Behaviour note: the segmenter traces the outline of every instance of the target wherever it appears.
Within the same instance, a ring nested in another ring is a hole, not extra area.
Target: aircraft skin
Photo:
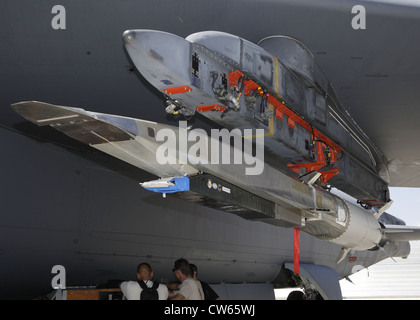
[[[54,265],[65,265],[68,285],[91,285],[111,279],[131,279],[138,262],[147,261],[152,265],[158,278],[171,280],[173,260],[184,257],[196,263],[204,280],[211,283],[261,283],[274,282],[285,262],[293,262],[293,230],[245,220],[233,215],[174,198],[148,192],[137,184],[155,177],[57,133],[51,128],[37,127],[23,119],[10,108],[11,104],[22,101],[37,100],[65,106],[82,107],[87,110],[119,115],[177,125],[177,121],[166,115],[163,97],[141,77],[132,64],[121,40],[124,30],[137,28],[167,31],[182,37],[202,30],[218,30],[236,35],[255,43],[265,37],[277,34],[290,35],[302,41],[312,52],[336,91],[338,97],[359,125],[389,160],[390,186],[419,187],[417,132],[415,101],[419,99],[416,36],[420,21],[417,7],[366,2],[367,28],[355,31],[351,26],[353,1],[227,1],[161,1],[150,3],[143,1],[20,1],[5,1],[0,2],[0,74],[3,90],[0,96],[1,162],[3,170],[0,192],[2,200],[0,230],[1,298],[29,298],[51,291],[51,270]],[[344,277],[352,273],[356,265],[366,267],[388,257],[381,251],[355,251],[356,260],[335,263],[342,247],[301,233],[301,262],[328,266]],[[58,4],[65,8],[65,29],[54,29],[52,8]],[[193,126],[209,128],[211,123],[195,116]]]

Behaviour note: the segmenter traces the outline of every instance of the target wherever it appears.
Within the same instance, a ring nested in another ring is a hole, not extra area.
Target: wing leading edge
[[[12,108],[23,117],[39,126],[44,126],[48,125],[65,134],[94,148],[126,162],[134,166],[160,177],[166,177],[182,175],[177,165],[168,164],[162,165],[157,162],[156,155],[156,146],[151,142],[155,140],[155,134],[161,129],[160,125],[154,122],[106,114],[91,112],[78,108],[59,106],[37,101],[29,101],[13,104]],[[189,174],[194,174],[198,172],[186,163],[181,169]]]

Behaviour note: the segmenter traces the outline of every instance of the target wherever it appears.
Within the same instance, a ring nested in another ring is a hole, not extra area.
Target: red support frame
[[[300,271],[299,265],[300,255],[300,228],[298,227],[294,227],[294,273],[298,275],[299,275]]]
[[[217,104],[212,105],[200,106],[196,107],[196,110],[200,112],[215,111],[220,111],[220,112],[224,111],[227,107],[225,106],[221,106]]]
[[[288,116],[288,126],[294,130],[296,123],[310,132],[316,148],[317,159],[315,163],[293,164],[288,164],[288,167],[299,174],[300,168],[305,167],[307,172],[320,169],[324,167],[329,163],[338,163],[338,153],[342,151],[341,147],[319,131],[311,126],[306,120],[287,107],[281,96],[276,97],[265,91],[255,81],[243,79],[244,87],[244,93],[247,97],[255,92],[276,108],[275,114],[276,118],[283,120],[283,116],[284,114]],[[228,74],[228,84],[237,88],[239,86],[238,82],[244,75],[241,71],[237,70]],[[325,171],[320,171],[321,175],[321,182],[325,183],[340,172],[338,168],[333,168]],[[329,149],[328,154],[328,159],[325,159],[324,150]]]
[[[162,90],[167,94],[172,95],[177,94],[190,92],[193,90],[188,86],[180,86],[178,87],[169,88]]]

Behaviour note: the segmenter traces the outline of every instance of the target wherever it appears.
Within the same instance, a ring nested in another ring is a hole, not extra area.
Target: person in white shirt
[[[168,291],[167,287],[163,284],[158,284],[151,280],[153,277],[153,271],[151,267],[148,263],[140,263],[137,268],[137,275],[138,281],[126,281],[121,283],[120,287],[122,292],[124,296],[127,300],[140,300],[142,296],[144,300],[148,297],[155,298],[153,293],[149,293],[149,289],[147,292],[143,293],[143,289],[140,283],[141,280],[145,284],[144,288],[152,288],[155,283],[155,285],[159,300],[168,300]]]
[[[204,296],[202,289],[198,287],[197,281],[191,278],[189,268],[189,262],[185,259],[179,259],[175,262],[173,270],[175,276],[181,283],[179,287],[179,292],[170,297],[171,300],[203,300]]]

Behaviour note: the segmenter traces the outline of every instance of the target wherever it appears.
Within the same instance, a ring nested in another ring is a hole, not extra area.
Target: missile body
[[[22,116],[40,126],[49,125],[62,132],[97,149],[154,174],[163,180],[142,184],[146,188],[163,193],[189,191],[189,183],[185,180],[200,178],[204,173],[216,177],[221,181],[227,181],[225,186],[222,182],[214,184],[204,180],[209,189],[214,189],[219,199],[223,196],[228,204],[235,192],[242,193],[245,197],[241,201],[260,199],[271,209],[252,209],[264,213],[249,219],[284,227],[300,226],[301,230],[321,239],[330,241],[344,247],[359,250],[371,249],[384,244],[384,239],[380,225],[373,215],[366,210],[349,203],[316,185],[288,176],[269,164],[262,162],[263,170],[257,174],[246,175],[246,170],[261,165],[254,149],[249,151],[250,155],[243,151],[243,146],[230,145],[230,139],[219,139],[221,135],[209,136],[201,130],[188,128],[185,123],[180,123],[179,127],[170,126],[154,122],[98,113],[86,111],[82,109],[58,106],[34,101],[14,104],[13,108]],[[235,137],[235,132],[229,132],[229,137]],[[164,190],[165,186],[174,191]],[[160,190],[153,190],[155,186]]]

